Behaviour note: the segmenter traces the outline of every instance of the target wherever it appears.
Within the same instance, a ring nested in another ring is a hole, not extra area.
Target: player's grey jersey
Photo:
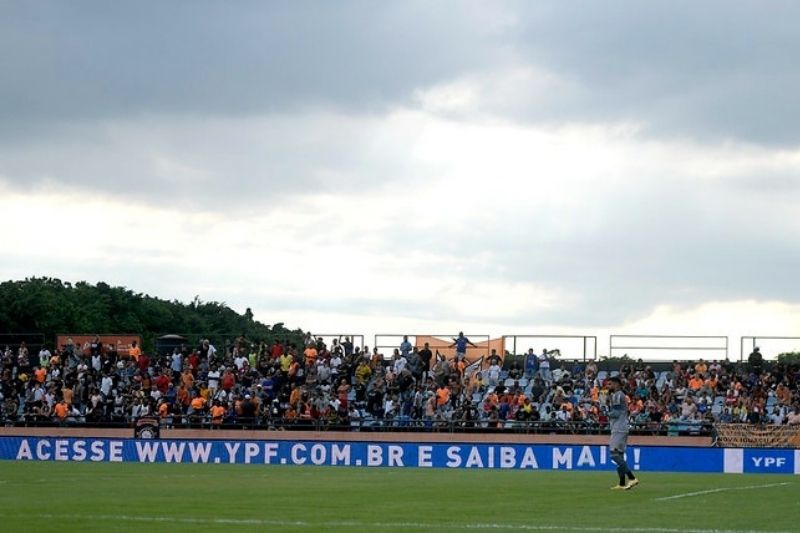
[[[609,413],[611,432],[614,433],[626,433],[629,431],[628,410],[625,394],[621,391],[616,391],[611,396],[611,408]]]

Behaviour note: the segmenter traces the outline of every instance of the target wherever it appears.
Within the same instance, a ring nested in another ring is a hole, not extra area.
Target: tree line
[[[133,291],[124,287],[115,287],[103,282],[94,285],[84,281],[72,283],[46,277],[34,278],[0,283],[0,334],[42,334],[52,349],[57,334],[138,334],[142,336],[144,350],[152,350],[158,335],[171,333],[188,335],[191,342],[202,336],[221,343],[234,337],[243,338],[252,343],[279,341],[300,344],[305,336],[301,329],[289,330],[281,322],[270,325],[254,320],[252,312],[249,308],[241,315],[222,302],[202,302],[197,295],[191,303],[169,301]]]

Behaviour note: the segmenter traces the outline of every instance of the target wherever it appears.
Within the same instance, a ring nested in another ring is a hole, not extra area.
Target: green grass
[[[800,531],[800,479],[790,476],[729,475],[641,473],[641,485],[632,491],[609,491],[615,480],[613,473],[522,471],[219,465],[0,462],[0,531],[192,531],[201,530],[282,531],[455,531],[467,529],[513,531],[537,531],[552,525],[551,531],[611,531],[628,532],[707,531]],[[668,500],[658,498],[716,489],[733,489]]]

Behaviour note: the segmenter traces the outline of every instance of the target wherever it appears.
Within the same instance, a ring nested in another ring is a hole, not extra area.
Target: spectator
[[[459,361],[464,359],[466,355],[467,349],[467,345],[470,345],[474,347],[478,347],[473,343],[466,337],[465,337],[463,332],[459,332],[458,337],[453,339],[453,343],[450,344],[449,347],[455,347],[455,358]]]
[[[754,351],[750,353],[748,357],[748,361],[750,368],[754,373],[759,374],[761,373],[763,366],[763,357],[760,351],[760,347],[754,347]]]
[[[407,335],[403,335],[403,340],[400,344],[399,348],[400,354],[403,358],[408,358],[412,350],[412,345],[409,341]]]

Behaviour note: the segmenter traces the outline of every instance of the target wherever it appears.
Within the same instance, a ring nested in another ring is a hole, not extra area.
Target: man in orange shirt
[[[450,389],[446,386],[442,386],[436,390],[437,406],[440,408],[444,407],[450,400]]]
[[[198,395],[192,399],[190,404],[192,411],[191,415],[195,418],[198,419],[202,418],[205,414],[206,400],[203,396]]]
[[[54,410],[54,414],[57,420],[58,421],[63,423],[66,419],[69,412],[69,407],[63,399],[55,405]]]
[[[187,367],[184,371],[181,376],[182,383],[189,389],[193,386],[194,381],[194,377],[192,373],[191,368]]]
[[[177,392],[177,397],[179,408],[180,406],[184,413],[189,406],[191,401],[188,390],[184,384],[181,384]]]
[[[162,399],[158,407],[158,413],[159,417],[164,418],[168,417],[169,415],[169,403],[164,399]]]
[[[305,349],[304,353],[305,359],[305,364],[308,366],[315,364],[317,357],[318,353],[316,348],[313,344],[309,344],[309,346]]]
[[[703,387],[704,383],[703,379],[699,374],[695,374],[693,378],[689,381],[688,385],[690,389],[694,392],[698,391]]]
[[[708,369],[707,365],[702,358],[701,358],[695,366],[695,372],[698,374],[702,375],[706,373]]]
[[[132,358],[138,363],[139,358],[141,355],[141,350],[138,346],[138,345],[137,341],[133,341],[131,347],[128,352],[129,356]]]
[[[63,398],[69,408],[72,406],[74,396],[74,392],[72,388],[70,388],[65,385],[62,389],[62,392]]]
[[[210,411],[212,428],[221,426],[225,413],[225,408],[221,406],[219,401],[214,401],[213,405]]]

